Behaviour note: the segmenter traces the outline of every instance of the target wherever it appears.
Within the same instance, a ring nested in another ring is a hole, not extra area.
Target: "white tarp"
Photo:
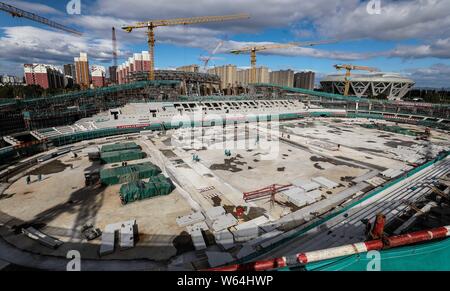
[[[339,186],[339,184],[332,181],[324,177],[316,177],[311,180],[314,182],[315,182],[328,189],[333,189]]]
[[[307,192],[315,190],[321,187],[320,186],[318,183],[313,182],[309,180],[301,179],[297,179],[293,181],[292,182],[293,185],[302,189]]]

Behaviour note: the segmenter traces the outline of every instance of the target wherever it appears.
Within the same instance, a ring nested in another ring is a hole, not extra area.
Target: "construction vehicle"
[[[344,69],[346,70],[345,79],[345,85],[344,96],[348,96],[349,94],[350,89],[351,73],[353,70],[357,70],[373,72],[379,72],[379,69],[365,66],[359,66],[348,64],[343,64],[341,65],[336,65],[334,66],[338,71]]]
[[[231,50],[230,53],[239,55],[245,53],[250,53],[251,61],[251,66],[250,83],[256,83],[256,53],[259,51],[263,51],[277,49],[283,49],[297,47],[315,46],[321,44],[330,43],[333,41],[323,41],[321,42],[302,42],[304,43],[297,42],[293,42],[285,44],[272,44],[256,45],[244,47],[239,49]]]
[[[424,132],[425,133],[419,134],[418,133],[416,140],[429,141],[431,136],[431,130],[430,128],[426,128]]]
[[[82,35],[82,33],[74,29],[65,26],[38,15],[35,14],[18,8],[7,4],[2,2],[0,2],[0,10],[7,12],[13,17],[17,17],[24,18],[40,23],[44,24],[48,26],[80,36]]]
[[[150,20],[146,22],[139,22],[133,25],[122,26],[122,29],[129,33],[136,29],[146,28],[147,30],[149,53],[150,57],[150,61],[149,80],[155,80],[154,67],[155,69],[154,60],[154,56],[155,36],[154,29],[161,26],[169,26],[184,25],[205,23],[214,22],[218,22],[235,20],[248,19],[250,15],[246,14],[235,14],[237,15],[215,16],[196,17],[188,18],[181,18],[161,20]]]

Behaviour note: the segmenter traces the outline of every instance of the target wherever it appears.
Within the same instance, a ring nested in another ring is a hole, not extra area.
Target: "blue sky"
[[[110,66],[112,61],[111,26],[117,27],[121,62],[134,53],[148,49],[144,32],[138,30],[128,34],[120,30],[121,25],[145,20],[208,15],[222,15],[240,13],[248,13],[252,17],[248,20],[177,27],[158,28],[156,32],[157,42],[155,64],[157,68],[170,68],[190,64],[201,64],[199,57],[211,53],[220,41],[225,41],[210,65],[234,64],[240,67],[248,67],[250,59],[248,55],[237,56],[227,53],[228,50],[255,43],[282,43],[286,42],[337,39],[336,43],[311,47],[269,51],[258,54],[258,64],[274,69],[316,70],[318,77],[335,72],[333,64],[346,63],[376,67],[385,72],[396,72],[410,77],[416,81],[418,86],[450,87],[450,31],[443,28],[450,27],[450,0],[380,0],[381,9],[379,14],[368,13],[367,6],[370,0],[231,0],[227,1],[199,0],[188,1],[182,0],[97,0],[93,1],[81,0],[81,15],[69,15],[66,10],[67,0],[32,1],[20,0],[2,0],[5,2],[77,29],[85,34],[80,38],[25,19],[15,18],[0,10],[0,74],[23,75],[23,63],[48,63],[58,65],[71,62],[80,51],[87,51],[91,64]]]

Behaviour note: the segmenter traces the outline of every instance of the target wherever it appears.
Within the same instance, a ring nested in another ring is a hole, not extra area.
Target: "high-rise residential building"
[[[75,80],[76,78],[77,84],[79,84],[83,89],[89,88],[90,84],[90,74],[89,66],[88,57],[86,53],[80,53],[80,56],[74,58],[75,63],[76,75]]]
[[[294,75],[294,87],[297,88],[301,88],[310,90],[314,90],[315,78],[315,73],[311,71],[307,71],[309,72],[299,72]]]
[[[194,65],[183,66],[181,67],[176,68],[177,71],[190,72],[194,73],[198,73],[199,71],[199,66],[194,64]]]
[[[272,71],[270,74],[270,83],[277,85],[289,87],[293,87],[294,83],[294,71],[289,69],[289,70]]]
[[[16,76],[4,75],[2,76],[0,76],[0,85],[23,85],[23,80],[20,78]]]
[[[42,64],[24,64],[25,79],[27,85],[38,85],[45,89],[49,89],[62,88],[64,87],[64,75],[61,70],[54,66]]]
[[[73,77],[71,76],[65,75],[64,78],[64,88],[73,88],[75,83]]]
[[[65,64],[64,67],[64,75],[66,76],[70,76],[74,81],[76,78],[76,69],[74,64]]]
[[[109,77],[110,83],[115,84],[119,83],[118,82],[117,75],[118,66],[110,66],[109,69]]]
[[[106,76],[106,71],[104,67],[102,66],[92,66],[91,69],[92,83],[93,87],[97,88],[104,87],[106,84],[105,80]]]
[[[216,67],[208,70],[208,74],[213,74],[219,76],[221,80],[221,86],[222,88],[226,88],[235,86],[237,79],[237,67],[234,65],[224,65],[226,66]]]
[[[269,83],[269,69],[266,67],[257,67],[256,70],[256,83]],[[250,81],[251,71],[251,69],[245,69],[243,70],[238,70],[237,73],[237,84],[240,85],[248,85]]]
[[[141,53],[137,53],[133,54],[133,57],[128,58],[126,62],[118,66],[116,72],[116,79],[119,84],[129,83],[129,73],[142,72],[148,72],[150,68],[150,55],[146,50]]]

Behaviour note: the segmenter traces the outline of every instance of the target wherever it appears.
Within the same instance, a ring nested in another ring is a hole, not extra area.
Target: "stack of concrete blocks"
[[[301,179],[297,179],[292,182],[293,185],[304,190],[306,192],[308,192],[319,189],[320,188],[320,184],[313,182],[309,180]]]
[[[137,227],[136,220],[131,220],[121,224],[120,230],[120,248],[123,250],[133,248],[138,238],[138,231]]]
[[[231,230],[232,234],[233,232],[234,239],[236,242],[240,242],[240,243],[248,241],[256,238],[260,235],[261,231],[260,226],[265,224],[269,222],[269,219],[265,216],[261,216],[257,218],[243,223],[233,227]]]
[[[187,228],[187,232],[191,235],[192,241],[196,250],[198,251],[206,249],[206,243],[204,240],[202,232],[209,229],[208,225],[205,223],[205,219],[204,215],[200,212],[196,212],[189,215],[180,217],[176,219],[178,226]]]
[[[220,206],[219,207],[215,207],[208,209],[205,213],[206,218],[206,222],[214,232],[217,232],[222,231],[231,227],[238,224],[238,220],[231,214],[226,214],[226,212],[224,208]]]
[[[238,224],[238,220],[231,214],[227,214],[223,207],[220,206],[209,209],[205,212],[206,222],[210,227],[213,231],[214,236],[217,244],[226,250],[230,249],[234,247],[234,241],[232,233],[227,229],[233,226]]]
[[[204,222],[200,222],[193,225],[188,226],[187,229],[188,232],[191,236],[194,246],[197,251],[203,250],[207,248],[206,243],[203,237],[202,231],[205,231],[209,229],[208,225]]]
[[[234,237],[232,233],[227,229],[224,230],[216,232],[214,232],[214,235],[216,243],[223,248],[223,249],[228,250],[234,247],[235,246],[234,241]]]
[[[138,237],[138,230],[136,220],[131,220],[129,221],[107,225],[105,229],[102,234],[102,240],[99,253],[101,257],[102,256],[110,254],[114,252],[115,248],[115,243],[117,234],[119,233],[119,241],[120,249],[124,250],[125,249],[133,248]]]
[[[404,172],[403,170],[389,169],[381,173],[381,175],[390,179],[392,179],[397,177],[403,174]]]

